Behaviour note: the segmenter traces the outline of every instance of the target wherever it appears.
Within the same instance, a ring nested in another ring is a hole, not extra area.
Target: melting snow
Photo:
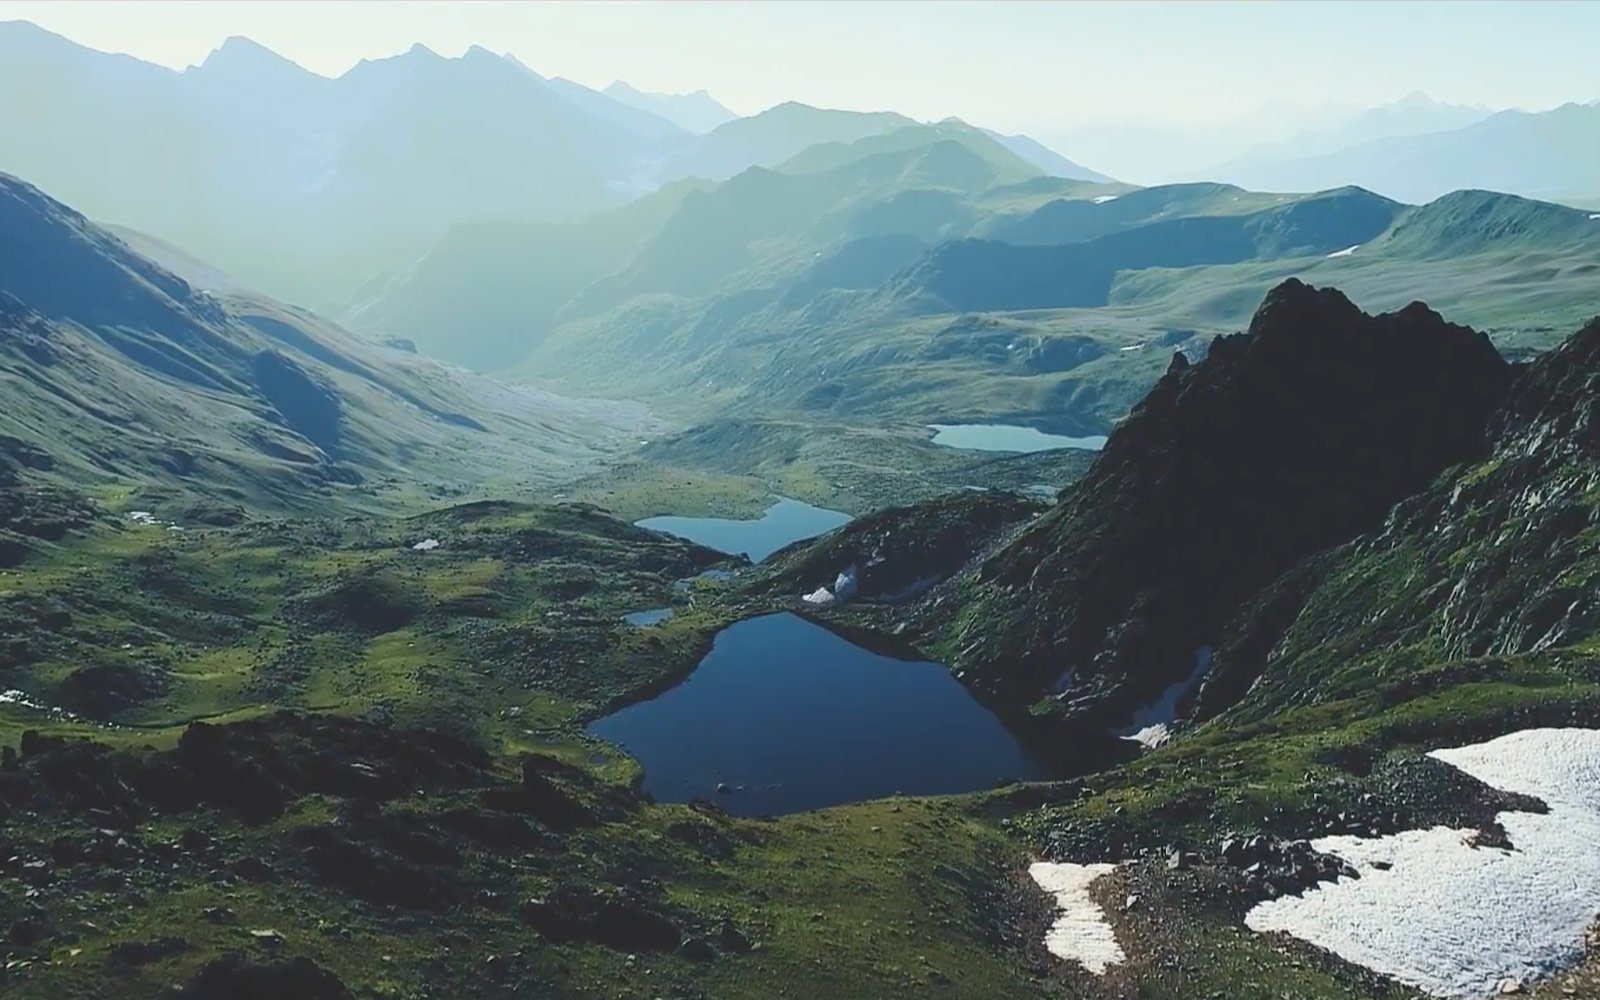
[[[1089,889],[1095,880],[1117,868],[1113,863],[1085,864],[1038,862],[1030,866],[1029,875],[1044,890],[1054,896],[1059,912],[1057,918],[1045,934],[1045,945],[1052,954],[1062,959],[1077,962],[1096,975],[1103,975],[1109,967],[1123,962],[1125,957],[1101,906],[1090,898]]]
[[[439,547],[441,543],[437,538],[428,538],[412,545],[412,549],[416,551],[431,551]]]
[[[135,523],[145,525],[153,525],[157,523],[153,513],[148,511],[139,510],[129,512],[126,517]]]
[[[1103,195],[1095,197],[1092,201],[1095,204],[1104,204],[1116,200],[1120,196],[1113,194],[1108,195]]]
[[[1212,650],[1208,645],[1196,649],[1194,666],[1189,675],[1166,688],[1160,696],[1137,711],[1129,725],[1121,734],[1124,738],[1133,740],[1153,749],[1167,742],[1171,737],[1171,724],[1177,719],[1179,706],[1196,688],[1209,670],[1212,660]]]
[[[1327,258],[1340,258],[1352,255],[1360,248],[1360,245],[1355,245],[1342,250],[1336,251],[1328,254]]]
[[[1586,931],[1600,912],[1600,729],[1531,729],[1480,744],[1432,752],[1432,756],[1498,789],[1537,796],[1549,806],[1549,813],[1505,812],[1497,817],[1513,844],[1511,850],[1473,846],[1474,831],[1437,827],[1373,839],[1337,835],[1313,842],[1313,847],[1351,862],[1361,877],[1322,886],[1299,897],[1285,897],[1260,904],[1248,913],[1245,924],[1256,931],[1283,931],[1441,998],[1477,998],[1495,994],[1508,979],[1524,985],[1579,963],[1584,957]]]
[[[858,589],[858,568],[853,564],[838,574],[831,589],[825,585],[810,593],[804,595],[802,599],[807,603],[818,605],[825,605],[848,600],[856,594]]]
[[[0,691],[0,705],[9,704],[36,711],[61,719],[73,719],[77,717],[63,709],[44,704],[34,699],[21,690],[15,689]]]

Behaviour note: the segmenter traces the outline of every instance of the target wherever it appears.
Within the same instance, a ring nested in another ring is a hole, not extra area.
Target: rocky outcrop
[[[281,1000],[291,997],[301,1000],[352,1000],[353,995],[337,976],[304,957],[286,961],[256,962],[234,953],[207,963],[187,986],[176,994],[182,1000]]]
[[[1504,404],[1488,422],[1492,453],[1399,503],[1380,528],[1277,579],[1235,619],[1217,650],[1217,666],[1200,701],[1201,714],[1212,715],[1230,707],[1257,684],[1254,710],[1263,712],[1290,695],[1301,701],[1347,693],[1385,662],[1445,662],[1528,653],[1572,645],[1594,635],[1600,613],[1600,377],[1600,322],[1593,322],[1519,374]]]
[[[1451,466],[1483,458],[1488,449],[1488,429],[1512,382],[1512,370],[1482,334],[1449,323],[1420,303],[1377,317],[1365,315],[1340,293],[1289,280],[1269,294],[1245,333],[1216,339],[1199,365],[1176,355],[1167,374],[1113,434],[1094,468],[1054,509],[984,564],[965,601],[932,616],[932,629],[947,645],[970,683],[997,701],[1020,705],[1053,694],[1063,707],[1116,721],[1187,673],[1197,646],[1213,644],[1247,601],[1303,559],[1381,526],[1394,503],[1420,491]]]
[[[1050,508],[1043,501],[1005,492],[962,492],[909,506],[888,508],[862,517],[816,542],[783,549],[770,558],[755,588],[791,597],[804,595],[812,604],[829,604],[850,600],[889,603],[908,600],[947,579],[1006,535]]]

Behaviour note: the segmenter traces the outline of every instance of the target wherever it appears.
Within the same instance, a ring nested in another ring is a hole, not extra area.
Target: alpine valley
[[[783,104],[742,116],[709,95],[581,85],[476,46],[452,59],[422,46],[324,77],[241,37],[184,71],[88,48],[22,20],[1,23],[0,104],[0,992],[20,1000],[377,1000],[381,998],[1094,998],[1304,1000],[1600,997],[1600,205],[1593,204],[1594,105],[1501,113],[1414,97],[1297,139],[1234,149],[1213,172],[1154,187],[1121,182],[1032,137],[967,122]]]

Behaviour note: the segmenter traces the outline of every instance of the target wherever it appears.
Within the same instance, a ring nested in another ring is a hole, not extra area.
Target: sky
[[[229,35],[244,35],[323,75],[338,75],[362,59],[398,54],[419,42],[450,57],[475,44],[513,55],[537,71],[599,88],[620,77],[645,90],[680,92],[705,89],[743,115],[789,100],[853,110],[894,110],[927,121],[953,115],[994,128],[1040,134],[1088,123],[1127,121],[1197,126],[1334,105],[1371,107],[1419,90],[1447,102],[1534,110],[1600,98],[1600,74],[1594,70],[1594,39],[1600,39],[1600,2],[1257,2],[1253,3],[1131,2],[683,2],[394,3],[388,2],[0,2],[0,19],[26,19],[94,48],[125,53],[178,69],[200,61]]]

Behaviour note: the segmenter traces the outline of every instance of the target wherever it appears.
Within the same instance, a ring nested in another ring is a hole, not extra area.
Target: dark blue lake
[[[704,517],[662,516],[647,518],[634,523],[639,526],[672,534],[729,554],[744,554],[754,562],[760,562],[772,553],[791,543],[823,534],[848,522],[851,515],[780,497],[759,519],[744,520]]]
[[[929,425],[935,432],[933,444],[962,449],[1019,453],[1027,453],[1064,448],[1100,450],[1108,440],[1105,435],[1077,437],[1044,433],[1032,427],[996,424],[974,424],[940,425]]]
[[[1050,775],[997,719],[939,664],[896,659],[861,648],[826,629],[792,614],[776,614],[741,621],[719,633],[712,649],[688,679],[652,699],[622,709],[589,725],[591,734],[622,746],[645,766],[644,787],[659,800],[677,803],[705,797],[740,815],[783,814],[902,793],[916,795],[957,793],[990,788],[1003,779],[1043,779]],[[719,783],[733,790],[718,794]]]

